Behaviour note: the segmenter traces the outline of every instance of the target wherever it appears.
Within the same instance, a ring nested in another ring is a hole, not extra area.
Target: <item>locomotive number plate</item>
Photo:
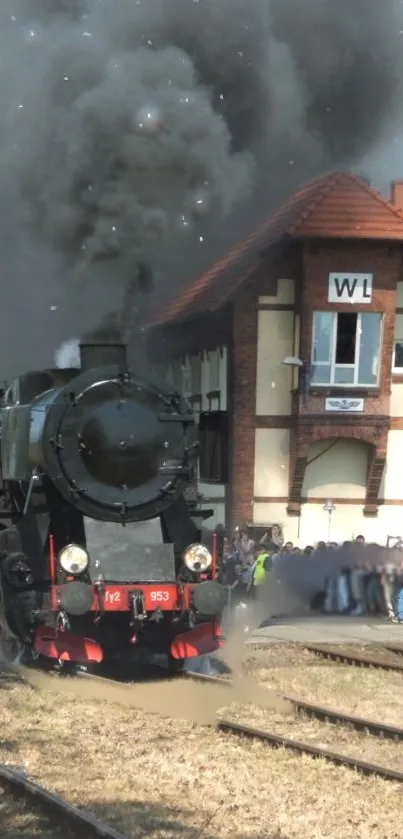
[[[177,608],[177,593],[176,586],[168,586],[170,587],[158,588],[145,588],[143,593],[145,606],[147,611],[157,608],[165,609],[169,610]]]
[[[124,601],[122,595],[124,596],[125,592],[123,592],[118,589],[110,589],[105,591],[105,602],[110,605],[115,604],[120,604]]]
[[[108,586],[104,595],[103,606],[106,611],[121,611],[129,608],[128,591],[123,587],[114,587]]]
[[[108,585],[103,596],[103,606],[104,610],[109,612],[126,611],[130,609],[130,596],[133,591],[142,596],[145,611],[150,612],[159,609],[168,611],[180,608],[178,601],[178,592],[176,584],[169,584],[164,586],[160,586],[137,584],[134,589],[131,585]],[[100,608],[100,601],[95,593],[92,607],[95,612]]]

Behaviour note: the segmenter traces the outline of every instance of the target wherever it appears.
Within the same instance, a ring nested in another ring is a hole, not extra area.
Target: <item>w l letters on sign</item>
[[[328,302],[335,303],[368,304],[372,302],[372,295],[373,275],[360,273],[355,274],[351,273],[334,272],[329,274],[328,291]]]

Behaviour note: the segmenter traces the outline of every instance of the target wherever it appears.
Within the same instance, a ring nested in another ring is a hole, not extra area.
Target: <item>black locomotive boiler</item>
[[[194,419],[187,403],[178,395],[129,371],[124,344],[81,344],[79,368],[32,371],[14,380],[6,393],[2,415],[1,446],[2,511],[3,528],[0,532],[0,627],[26,651],[63,662],[88,663],[130,658],[134,650],[163,653],[173,662],[213,651],[221,645],[219,619],[225,603],[224,588],[216,581],[213,554],[201,541],[201,532],[184,499],[185,486],[192,477],[198,453]]]

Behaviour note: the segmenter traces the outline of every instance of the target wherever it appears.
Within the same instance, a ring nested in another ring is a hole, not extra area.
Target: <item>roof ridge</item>
[[[249,273],[250,268],[273,243],[290,239],[296,241],[305,237],[320,236],[339,238],[372,238],[393,241],[403,245],[403,212],[376,190],[362,177],[351,171],[336,170],[302,184],[273,209],[268,216],[255,227],[250,229],[241,241],[235,242],[227,253],[208,264],[202,273],[191,278],[185,289],[164,305],[164,312],[152,319],[150,325],[185,317],[197,311],[198,302],[207,295],[207,307],[214,311],[218,302],[227,299]],[[222,281],[222,288],[217,289],[216,282]]]
[[[319,178],[314,178],[303,184],[296,190],[290,193],[284,201],[276,207],[272,213],[262,222],[256,227],[242,240],[231,248],[227,255],[214,262],[209,271],[222,262],[227,263],[229,254],[237,250],[241,250],[243,246],[266,229],[267,225],[271,223],[273,217],[283,211],[285,207],[294,203],[297,196],[301,193],[309,193],[310,189],[317,188],[321,185],[325,187],[329,177],[342,176],[343,172],[335,172],[328,175],[324,175]]]
[[[323,202],[340,182],[342,180],[344,173],[340,171],[336,171],[324,177],[310,182],[315,191],[311,200],[302,212],[298,216],[294,223],[288,227],[286,232],[290,235],[294,235],[312,214]]]
[[[403,221],[403,212],[397,208],[391,200],[384,197],[379,189],[378,191],[364,180],[364,179],[352,172],[346,172],[345,176],[356,184],[360,186],[369,194],[389,210],[393,212],[393,214]]]

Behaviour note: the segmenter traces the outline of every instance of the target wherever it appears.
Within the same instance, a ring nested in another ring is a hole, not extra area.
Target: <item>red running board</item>
[[[34,644],[35,650],[38,654],[61,661],[65,661],[81,663],[101,663],[103,659],[103,651],[101,646],[94,640],[65,631],[56,632],[53,628],[41,627],[37,629]],[[176,637],[171,645],[171,653],[172,657],[179,660],[208,654],[217,650],[223,646],[224,641],[222,637],[220,628],[215,626],[211,623],[204,623],[191,630]]]
[[[46,627],[41,627],[37,629],[34,643],[35,650],[38,654],[61,661],[66,661],[84,663],[101,663],[103,659],[103,651],[100,645],[96,641],[82,636],[78,636],[66,631],[56,633],[54,629]]]
[[[171,654],[174,659],[183,659],[195,657],[211,653],[221,648],[224,642],[220,628],[211,623],[204,623],[185,633],[176,636],[171,645]]]

